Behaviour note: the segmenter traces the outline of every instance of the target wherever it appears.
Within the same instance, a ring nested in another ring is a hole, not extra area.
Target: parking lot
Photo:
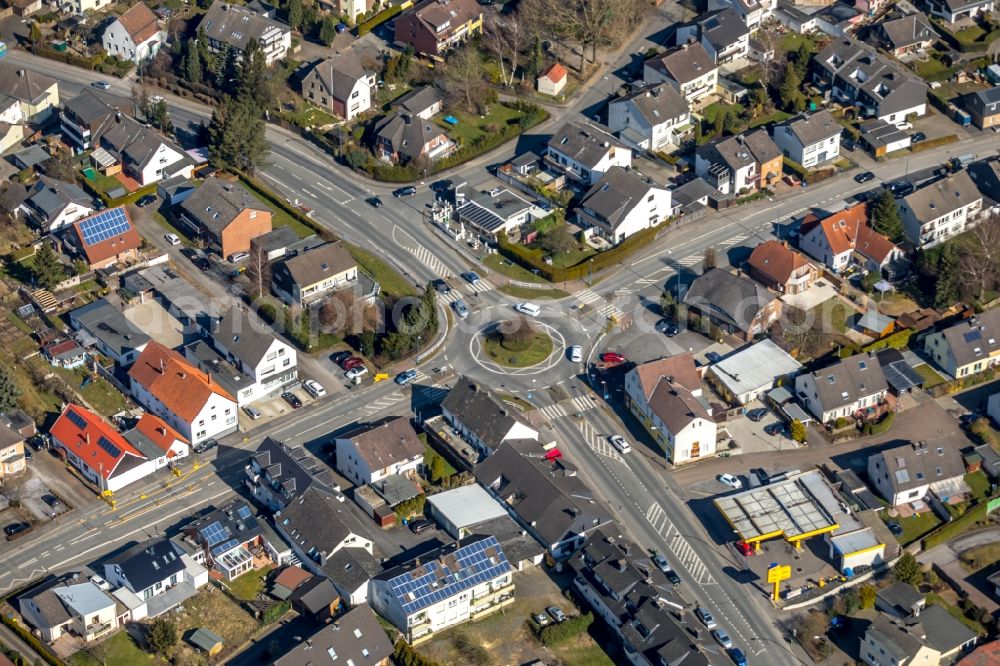
[[[4,526],[17,522],[29,522],[37,527],[71,513],[75,509],[89,506],[99,501],[94,492],[66,470],[62,461],[49,450],[36,451],[32,450],[28,470],[22,475],[5,483],[0,494],[0,525]]]
[[[787,436],[787,430],[782,434],[769,434],[764,430],[773,424],[785,422],[772,410],[768,409],[766,415],[755,423],[745,413],[731,418],[724,425],[730,436],[742,453],[759,453],[787,451],[798,448],[798,444]],[[764,408],[763,404],[757,400],[746,405],[746,412]],[[720,441],[720,451],[722,446]]]

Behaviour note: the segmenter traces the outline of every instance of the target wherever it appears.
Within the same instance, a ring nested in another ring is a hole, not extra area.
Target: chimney
[[[165,366],[163,358],[161,358],[159,362],[159,374],[162,374],[161,375],[165,373]]]
[[[91,433],[87,432],[85,434],[85,439],[87,444],[89,445],[91,440],[90,439],[90,434]]]
[[[211,386],[212,384],[212,379],[211,374],[210,372],[206,372],[206,376],[208,385]]]

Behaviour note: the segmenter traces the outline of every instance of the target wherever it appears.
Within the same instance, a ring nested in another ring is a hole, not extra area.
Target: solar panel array
[[[971,331],[965,332],[963,335],[965,342],[970,343],[975,341],[981,339],[981,332],[977,329]]]
[[[213,556],[217,556],[230,550],[240,545],[239,540],[235,539],[230,539],[222,544],[211,549]]]
[[[119,207],[105,210],[79,223],[80,233],[85,245],[90,246],[129,231],[132,227],[123,207]]]
[[[391,579],[388,584],[400,602],[405,613],[410,614],[449,598],[458,593],[494,579],[499,576],[512,570],[495,537],[491,536],[460,548],[450,555],[444,556]],[[453,556],[457,563],[457,569],[453,570],[444,563],[446,559],[450,561]],[[492,556],[485,553],[490,547],[495,551]]]
[[[66,414],[67,418],[77,427],[81,429],[87,429],[87,423],[85,419],[78,413],[74,411],[67,411]]]
[[[220,522],[216,521],[201,530],[201,534],[209,547],[211,547],[220,542],[225,540],[229,536],[227,531],[223,527]]]
[[[248,505],[244,505],[239,507],[237,511],[237,516],[241,519],[245,520],[251,517],[252,512]]]
[[[98,445],[113,458],[117,459],[122,453],[119,447],[110,441],[103,435],[98,438]]]

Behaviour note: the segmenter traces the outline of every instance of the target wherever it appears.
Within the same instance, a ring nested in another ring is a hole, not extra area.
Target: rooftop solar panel
[[[77,427],[81,429],[87,429],[87,423],[83,417],[78,413],[74,411],[68,411],[66,414],[67,418]]]
[[[80,234],[85,245],[91,246],[131,230],[131,224],[123,207],[105,210],[79,223]]]
[[[237,510],[237,516],[241,519],[245,520],[251,517],[252,513],[251,509],[248,506],[244,505]]]
[[[207,544],[210,547],[226,539],[228,535],[220,523],[217,521],[202,529],[201,533]]]
[[[102,435],[98,440],[98,445],[113,458],[117,458],[121,456],[121,449]]]
[[[965,332],[963,335],[965,341],[970,343],[975,341],[981,339],[981,332],[977,329]]]
[[[226,552],[240,545],[238,539],[231,539],[212,549],[213,556],[217,556]]]

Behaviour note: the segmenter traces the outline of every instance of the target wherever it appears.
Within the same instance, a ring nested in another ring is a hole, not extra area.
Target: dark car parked
[[[204,453],[218,446],[218,441],[214,438],[208,438],[194,445],[193,449],[195,453]]]
[[[31,524],[24,522],[15,522],[4,527],[4,532],[8,540],[11,540],[31,529]]]
[[[414,186],[407,186],[396,189],[392,192],[393,196],[398,198],[403,197],[411,196],[415,195],[417,191]]]
[[[301,407],[302,403],[300,399],[293,393],[285,391],[287,392],[282,393],[281,396],[293,409],[297,409]]]

